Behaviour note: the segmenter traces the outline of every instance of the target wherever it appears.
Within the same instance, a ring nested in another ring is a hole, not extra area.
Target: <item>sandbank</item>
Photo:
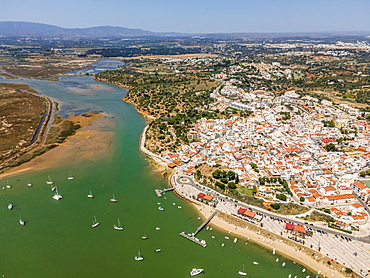
[[[111,119],[105,115],[101,114],[98,118],[93,119],[89,117],[77,116],[70,116],[68,119],[80,124],[83,128],[77,131],[75,135],[68,137],[66,141],[55,148],[19,166],[15,167],[0,175],[0,179],[9,176],[13,176],[22,173],[34,170],[41,170],[54,167],[58,167],[66,164],[73,165],[77,165],[82,163],[86,163],[86,160],[97,160],[107,157],[112,153],[113,131],[106,131],[104,127],[112,125]]]

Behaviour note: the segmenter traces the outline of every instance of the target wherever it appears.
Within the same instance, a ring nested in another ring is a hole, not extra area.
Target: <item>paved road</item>
[[[194,196],[196,196],[201,192],[211,195],[218,201],[216,208],[220,211],[232,215],[237,215],[237,210],[241,207],[249,209],[264,216],[262,221],[264,229],[273,233],[282,235],[287,238],[292,236],[285,228],[285,222],[290,222],[296,224],[301,224],[315,231],[312,237],[308,237],[304,238],[304,245],[310,247],[315,250],[320,250],[321,253],[330,257],[354,270],[357,274],[362,270],[370,270],[370,244],[368,244],[369,237],[356,237],[331,229],[315,225],[308,225],[301,221],[291,217],[278,215],[256,207],[247,205],[236,200],[231,199],[207,187],[195,183],[191,177],[183,175],[173,175],[176,191],[185,197],[190,199]],[[250,223],[260,226],[262,224],[246,219]],[[322,231],[322,233],[316,231],[318,230]],[[351,239],[346,240],[345,238]]]

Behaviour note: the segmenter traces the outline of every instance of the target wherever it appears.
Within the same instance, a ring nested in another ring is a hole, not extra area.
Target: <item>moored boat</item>
[[[94,215],[94,220],[92,226],[93,228],[97,227],[100,223],[101,222],[97,222],[96,218]]]
[[[116,225],[114,225],[114,229],[120,231],[124,230],[124,229],[121,225],[119,218],[118,220],[118,224]]]
[[[162,211],[164,210],[164,208],[160,206],[160,207],[157,208]]]
[[[144,256],[143,258],[140,254],[140,249],[138,252],[138,256],[135,256],[135,260],[140,261],[144,260]]]
[[[8,209],[11,210],[12,210],[13,206],[10,202],[8,205]]]
[[[156,249],[155,252],[161,252],[161,249]]]
[[[70,170],[70,176],[66,179],[71,180],[75,179],[74,178]]]
[[[53,181],[51,179],[49,175],[48,177],[48,181],[46,181],[46,184],[52,185],[53,183]]]
[[[25,225],[25,221],[23,220],[22,219],[20,215],[19,222],[21,225]]]
[[[58,189],[55,187],[56,194],[54,194],[53,199],[58,200],[62,199],[63,198],[62,195],[61,196],[58,192]]]
[[[242,271],[238,271],[238,274],[244,276],[248,275],[247,274],[244,269],[244,263],[243,265],[243,270]]]
[[[194,276],[199,274],[203,272],[205,270],[203,269],[199,269],[193,268],[191,272],[190,273],[191,276]]]
[[[91,190],[89,190],[89,194],[86,196],[89,198],[94,198],[94,196],[92,194]]]
[[[112,202],[117,202],[117,200],[115,198],[114,193],[113,196],[110,200]]]

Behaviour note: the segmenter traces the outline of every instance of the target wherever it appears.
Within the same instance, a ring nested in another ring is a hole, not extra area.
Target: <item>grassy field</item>
[[[0,153],[0,162],[18,151],[18,150],[31,144],[32,139],[42,118],[42,113],[46,113],[47,105],[46,100],[33,94],[27,93],[24,91],[36,92],[26,85],[10,84],[0,84]]]

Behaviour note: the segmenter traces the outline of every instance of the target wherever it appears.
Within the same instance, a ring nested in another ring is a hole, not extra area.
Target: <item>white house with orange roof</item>
[[[363,192],[369,189],[370,188],[363,183],[364,182],[359,181],[355,181],[352,185],[352,190],[353,188],[354,193],[359,194],[362,192]]]

